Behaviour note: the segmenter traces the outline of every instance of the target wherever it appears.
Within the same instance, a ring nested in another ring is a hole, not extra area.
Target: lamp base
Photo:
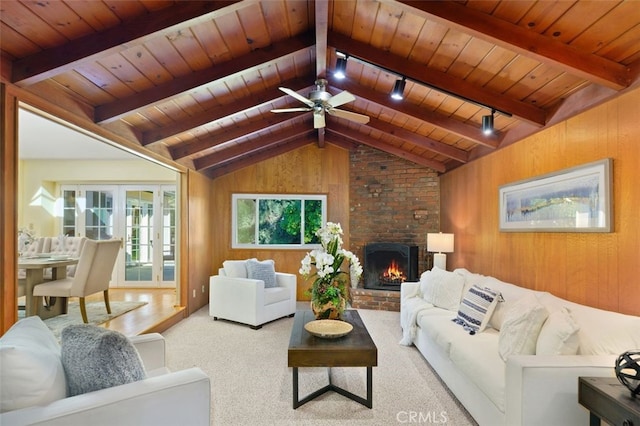
[[[433,256],[433,263],[434,267],[438,267],[439,269],[446,270],[446,254],[440,253],[435,253]]]

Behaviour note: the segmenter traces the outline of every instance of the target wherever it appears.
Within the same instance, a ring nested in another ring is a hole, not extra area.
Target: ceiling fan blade
[[[295,107],[297,108],[293,108],[275,109],[271,110],[272,113],[295,112],[302,112],[311,111],[312,109],[313,108],[309,108]]]
[[[321,112],[317,113],[314,113],[314,127],[315,129],[324,128],[326,124],[324,114]]]
[[[290,89],[283,87],[279,87],[280,90],[287,94],[291,96],[310,107],[314,107],[314,102],[308,99],[294,91]]]
[[[342,118],[362,124],[368,123],[370,119],[368,116],[344,110],[336,109],[331,108],[326,111],[331,115]]]
[[[347,91],[343,91],[332,97],[327,101],[327,105],[328,103],[330,107],[335,107],[351,102],[355,101],[356,97]]]

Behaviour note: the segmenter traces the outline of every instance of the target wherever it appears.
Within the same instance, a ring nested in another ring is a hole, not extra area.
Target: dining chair
[[[35,286],[33,292],[33,312],[36,312],[37,306],[42,303],[41,298],[45,296],[66,298],[73,297],[79,297],[81,314],[84,323],[88,323],[85,301],[85,297],[98,292],[103,291],[107,313],[111,313],[108,293],[110,281],[119,250],[122,244],[122,239],[102,240],[98,241],[88,239],[84,244],[77,266],[75,276],[46,282]]]

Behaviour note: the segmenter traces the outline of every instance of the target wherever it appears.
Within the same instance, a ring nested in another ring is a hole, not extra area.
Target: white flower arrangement
[[[345,276],[349,274],[351,286],[356,287],[363,271],[358,257],[351,252],[342,248],[343,241],[342,236],[343,232],[340,223],[327,222],[325,226],[319,229],[316,233],[320,240],[322,248],[313,250],[307,253],[301,262],[299,273],[307,279],[313,276],[317,277],[314,281],[310,290],[312,299],[323,305],[328,301],[335,301],[341,296],[346,299],[348,295]],[[341,267],[345,259],[349,261],[349,272],[343,271]],[[311,271],[315,266],[315,274]]]

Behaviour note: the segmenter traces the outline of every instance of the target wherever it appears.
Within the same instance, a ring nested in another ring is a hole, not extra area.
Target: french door
[[[63,211],[62,228],[63,234],[83,236],[93,239],[123,238],[123,246],[112,279],[112,287],[175,287],[177,211],[175,185],[64,185],[62,189]]]

